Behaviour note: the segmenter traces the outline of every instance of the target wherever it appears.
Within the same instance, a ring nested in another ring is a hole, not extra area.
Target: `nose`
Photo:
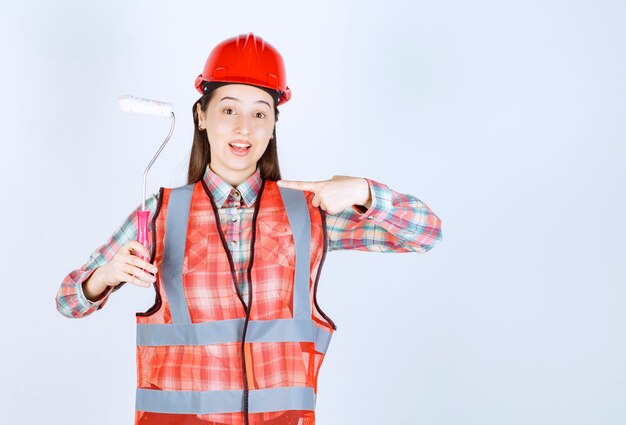
[[[237,119],[235,131],[240,134],[248,134],[250,131],[250,119],[246,114],[242,114],[237,117]]]

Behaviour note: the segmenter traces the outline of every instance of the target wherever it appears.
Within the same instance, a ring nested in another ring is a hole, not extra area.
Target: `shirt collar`
[[[239,201],[233,196],[233,186],[226,182],[207,165],[204,177],[203,178],[207,186],[213,197],[217,207],[220,208],[226,203],[228,205],[234,203],[238,205]],[[261,187],[262,181],[259,168],[257,167],[254,173],[246,180],[236,187],[241,195],[241,199],[247,207],[253,206],[257,198],[258,193]]]

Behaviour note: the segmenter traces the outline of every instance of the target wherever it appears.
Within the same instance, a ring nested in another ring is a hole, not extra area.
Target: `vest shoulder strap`
[[[169,198],[167,211],[162,270],[165,290],[169,301],[173,323],[190,324],[191,320],[183,289],[182,278],[182,272],[189,215],[190,206],[195,184],[190,184],[172,189]]]
[[[299,190],[280,187],[281,197],[286,210],[295,245],[296,253],[294,298],[293,302],[294,312],[294,319],[304,320],[310,319],[312,310],[309,293],[310,263],[311,254],[310,250],[311,242],[311,226],[309,212],[306,199],[303,191]]]

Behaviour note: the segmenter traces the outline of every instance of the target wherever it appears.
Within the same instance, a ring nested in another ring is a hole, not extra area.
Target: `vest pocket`
[[[264,222],[259,223],[261,232],[260,239],[255,240],[255,244],[260,243],[259,251],[262,259],[265,261],[278,264],[289,267],[295,267],[295,247],[291,230],[289,226],[282,223]]]

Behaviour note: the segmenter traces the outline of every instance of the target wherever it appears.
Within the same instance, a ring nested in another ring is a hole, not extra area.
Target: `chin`
[[[229,168],[230,168],[237,171],[243,171],[251,167],[257,166],[256,165],[257,161],[245,161],[247,162],[239,161],[234,161],[228,164]]]

